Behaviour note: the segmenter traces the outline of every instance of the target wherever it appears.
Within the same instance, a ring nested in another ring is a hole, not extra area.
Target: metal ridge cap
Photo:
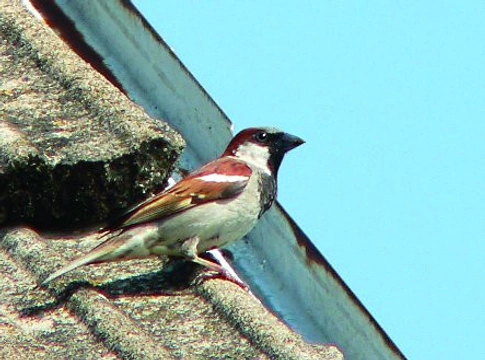
[[[253,231],[243,240],[236,243],[229,248],[234,254],[234,264],[242,277],[250,286],[253,292],[270,308],[291,327],[302,334],[307,341],[318,343],[336,343],[349,359],[389,359],[406,359],[403,354],[344,281],[281,205],[277,203],[261,220]]]
[[[50,27],[80,56],[134,101],[143,107],[149,115],[168,122],[185,137],[193,138],[187,145],[185,163],[188,167],[196,167],[218,156],[223,150],[232,134],[232,124],[227,116],[131,2],[127,0],[119,0],[107,2],[89,2],[58,0],[29,0],[33,8],[42,16],[45,23]],[[186,159],[193,158],[195,163]]]

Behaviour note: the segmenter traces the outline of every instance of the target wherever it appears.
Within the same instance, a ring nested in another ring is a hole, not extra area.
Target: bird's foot
[[[250,289],[248,285],[238,277],[236,275],[236,277],[230,274],[230,272],[224,270],[222,271],[218,271],[215,273],[205,273],[199,278],[201,282],[211,279],[222,279],[227,280],[235,284],[245,291],[250,293]]]

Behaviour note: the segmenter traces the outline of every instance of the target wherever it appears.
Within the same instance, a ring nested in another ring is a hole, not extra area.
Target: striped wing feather
[[[108,227],[107,229],[112,231],[125,228],[170,216],[186,210],[203,203],[234,197],[241,193],[246,186],[248,182],[252,172],[251,168],[242,161],[233,158],[223,157],[207,164],[197,171],[182,180],[170,189],[155,196],[142,203],[131,210],[121,218],[119,222]]]

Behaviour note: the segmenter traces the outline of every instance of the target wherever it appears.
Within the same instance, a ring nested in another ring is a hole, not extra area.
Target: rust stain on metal
[[[309,267],[314,267],[318,271],[323,271],[329,274],[334,279],[350,298],[353,304],[355,304],[375,328],[388,347],[399,357],[403,359],[406,359],[397,346],[373,317],[335,270],[320,252],[296,223],[280,204],[278,204],[278,208],[281,212],[282,216],[287,222],[290,227],[299,247],[305,252],[306,258],[306,262]]]
[[[47,25],[53,29],[57,34],[60,37],[84,60],[92,66],[110,82],[121,91],[126,94],[122,85],[111,71],[105,64],[102,57],[87,43],[84,37],[78,30],[74,23],[64,12],[61,7],[58,6],[54,0],[30,0],[32,5],[42,16]]]

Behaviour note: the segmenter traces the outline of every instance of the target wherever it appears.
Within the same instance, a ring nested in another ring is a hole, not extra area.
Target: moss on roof
[[[77,56],[50,30],[34,19],[24,8],[14,3],[2,2],[0,17],[0,179],[0,223],[27,222],[43,227],[51,226],[64,228],[69,225],[83,225],[101,220],[158,190],[163,186],[184,146],[184,140],[163,121],[152,119],[122,93]]]

